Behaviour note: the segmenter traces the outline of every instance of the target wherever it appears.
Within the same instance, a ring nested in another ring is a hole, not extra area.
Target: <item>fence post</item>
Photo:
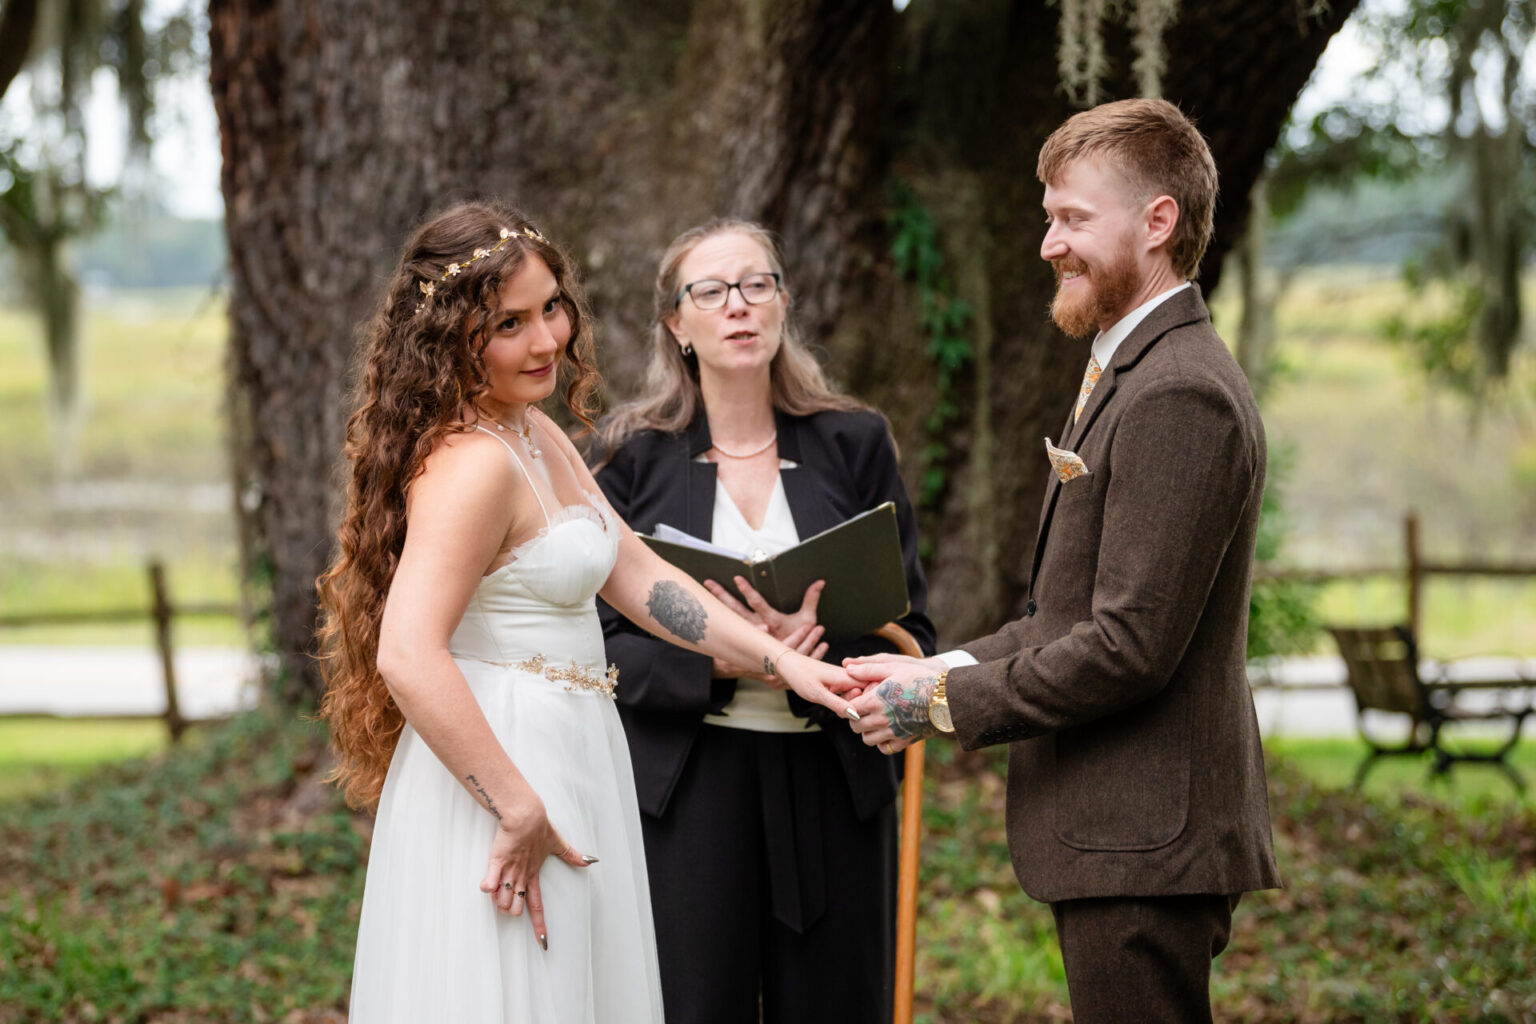
[[[1407,606],[1407,615],[1410,631],[1422,650],[1421,612],[1423,571],[1421,558],[1419,520],[1415,511],[1411,509],[1405,515],[1404,528]]]
[[[186,728],[186,723],[179,710],[171,632],[173,610],[168,595],[163,564],[155,559],[148,566],[152,597],[151,613],[154,624],[156,643],[161,659],[166,699],[165,719],[172,743],[178,742]]]

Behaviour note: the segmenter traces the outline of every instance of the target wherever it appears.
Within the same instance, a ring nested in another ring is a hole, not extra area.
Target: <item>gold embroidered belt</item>
[[[537,654],[530,658],[515,662],[499,662],[482,659],[485,663],[539,675],[549,680],[563,684],[565,690],[572,693],[585,691],[599,693],[611,700],[615,699],[615,688],[619,672],[617,665],[610,664],[604,674],[600,675],[591,669],[577,664],[573,659],[568,667],[549,664],[542,654]]]

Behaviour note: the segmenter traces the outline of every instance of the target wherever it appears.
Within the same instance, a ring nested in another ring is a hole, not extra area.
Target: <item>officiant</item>
[[[888,1022],[892,1013],[899,762],[865,746],[844,726],[786,691],[769,666],[729,664],[685,651],[646,634],[600,602],[608,658],[620,668],[617,695],[635,770],[668,1024],[754,1024],[763,1022]],[[882,503],[894,501],[911,609],[899,621],[928,653],[935,649],[913,513],[900,477],[894,443],[883,415],[831,387],[789,321],[790,295],[776,243],[761,225],[718,219],[680,234],[662,256],[654,296],[651,360],[643,393],[603,421],[596,446],[597,480],[616,511],[640,534],[665,524],[732,550],[773,555]],[[741,578],[736,599],[715,582],[710,588],[745,617],[802,652],[832,660],[891,648],[875,636],[849,641],[826,637],[815,616],[823,585],[813,582],[797,610],[775,611]],[[839,986],[805,983],[836,964]]]

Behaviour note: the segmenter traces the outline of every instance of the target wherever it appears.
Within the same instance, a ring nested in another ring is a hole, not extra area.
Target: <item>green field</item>
[[[79,475],[71,486],[56,487],[38,329],[29,315],[10,308],[0,315],[0,613],[142,605],[147,600],[143,565],[152,557],[164,558],[178,601],[234,603],[239,588],[222,416],[225,325],[222,300],[205,292],[120,294],[88,303]],[[1432,559],[1529,559],[1536,548],[1536,361],[1527,345],[1507,386],[1480,405],[1428,388],[1403,349],[1381,339],[1381,322],[1414,302],[1406,287],[1392,274],[1343,267],[1301,272],[1285,292],[1277,317],[1281,372],[1264,405],[1271,449],[1289,463],[1283,497],[1290,528],[1281,563],[1316,568],[1402,563],[1402,516],[1412,508],[1420,516],[1425,556]],[[1536,654],[1536,580],[1431,578],[1425,591],[1424,652],[1444,657],[1484,653]],[[1321,621],[1396,622],[1406,614],[1403,587],[1396,578],[1324,586],[1318,600]],[[147,625],[0,630],[0,643],[140,643],[147,638]],[[241,630],[231,619],[178,622],[178,642],[238,643]],[[1230,335],[1238,321],[1234,298],[1227,292],[1213,304],[1218,327]],[[1420,305],[1430,309],[1443,298],[1430,288]]]
[[[62,486],[56,473],[53,429],[47,410],[42,342],[35,318],[13,307],[0,311],[0,529],[0,615],[147,607],[147,561],[157,558],[165,562],[174,601],[231,604],[237,600],[238,569],[222,415],[225,323],[222,299],[204,292],[166,291],[88,301],[84,327],[81,424],[75,477]],[[149,625],[143,624],[32,627],[0,631],[0,643],[139,643],[148,641]],[[242,642],[241,631],[232,619],[188,619],[177,621],[178,643],[230,644]]]

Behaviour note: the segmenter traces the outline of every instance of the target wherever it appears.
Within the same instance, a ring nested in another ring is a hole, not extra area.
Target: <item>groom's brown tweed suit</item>
[[[1055,909],[1078,1021],[1114,1019],[1126,996],[1166,1001],[1124,1019],[1185,1021],[1200,1014],[1206,986],[1130,976],[1137,971],[1178,973],[1165,951],[1144,952],[1191,920],[1219,951],[1237,893],[1277,886],[1259,734],[1245,671],[1246,628],[1253,555],[1265,474],[1264,430],[1247,381],[1214,330],[1198,289],[1191,286],[1157,306],[1116,350],[1075,425],[1069,417],[1058,446],[1077,452],[1091,472],[1062,484],[1053,475],[1045,495],[1023,617],[962,648],[981,663],[950,672],[948,691],[957,737],[967,749],[1009,741],[1008,834],[1014,869],[1025,891]],[[1081,980],[1108,987],[1104,1013],[1096,1012]],[[1095,978],[1092,960],[1112,965]]]

